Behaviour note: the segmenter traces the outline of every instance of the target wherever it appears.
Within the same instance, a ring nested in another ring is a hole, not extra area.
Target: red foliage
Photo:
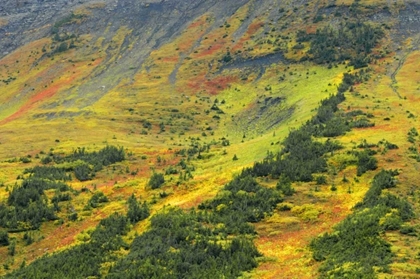
[[[224,90],[229,87],[231,83],[238,81],[238,78],[233,76],[221,76],[211,80],[206,80],[204,83],[205,89],[209,94],[213,95],[217,95],[220,91]]]
[[[194,22],[190,24],[187,28],[187,29],[191,29],[201,26],[205,24],[205,18],[201,18],[201,19]]]
[[[56,93],[60,88],[60,84],[57,84],[33,96],[17,111],[8,117],[0,121],[0,124],[4,124],[9,122],[18,118],[35,106],[38,103],[42,101],[55,95]]]
[[[262,22],[255,22],[250,24],[246,33],[246,34],[251,35],[255,34],[263,25],[264,27],[264,23]]]
[[[197,58],[201,58],[207,56],[214,56],[215,54],[216,53],[225,46],[223,43],[216,43],[210,46],[206,49],[202,51],[196,55],[194,56]]]
[[[221,91],[225,90],[226,89],[233,83],[238,81],[238,77],[232,76],[220,76],[210,80],[211,79],[206,79],[204,75],[200,78],[196,78],[195,80],[191,81],[188,82],[188,87],[194,90],[195,91],[202,91],[212,95],[216,95]]]
[[[169,57],[165,57],[161,59],[163,62],[170,62],[174,63],[175,61],[175,63],[179,61],[179,57],[177,56],[171,56]]]

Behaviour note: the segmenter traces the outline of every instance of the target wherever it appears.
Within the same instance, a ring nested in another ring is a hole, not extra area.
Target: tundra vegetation
[[[73,12],[57,15],[44,27],[30,32],[47,32],[48,36],[26,41],[0,58],[0,81],[5,89],[0,97],[0,275],[6,278],[340,278],[415,277],[420,269],[417,247],[419,192],[416,185],[419,161],[418,106],[418,39],[410,31],[415,29],[409,18],[417,9],[414,4],[400,1],[343,0],[339,3],[305,1],[303,8],[292,1],[259,2],[237,1],[214,5],[216,0],[164,2],[140,5],[138,1],[128,0],[113,6],[103,3],[68,3]]]

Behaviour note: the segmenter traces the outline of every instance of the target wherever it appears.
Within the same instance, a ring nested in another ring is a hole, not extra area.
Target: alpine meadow
[[[144,279],[293,278],[420,278],[420,85],[420,0],[16,0],[2,0],[0,4],[0,278],[72,278]]]

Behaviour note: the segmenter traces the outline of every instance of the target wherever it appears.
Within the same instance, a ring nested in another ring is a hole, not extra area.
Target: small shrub
[[[416,233],[416,229],[414,227],[410,226],[402,226],[400,230],[400,233],[402,234],[411,235],[409,236],[414,236],[418,235]]]
[[[68,220],[72,221],[76,221],[78,217],[78,216],[77,212],[72,212],[74,213],[70,213],[68,216]]]
[[[7,246],[9,245],[9,241],[8,234],[6,230],[1,229],[0,232],[0,247],[3,246]]]
[[[88,203],[89,206],[93,208],[94,208],[98,207],[100,203],[104,203],[109,201],[108,199],[103,192],[98,191],[92,196]]]
[[[276,189],[281,191],[285,196],[292,196],[295,192],[294,188],[293,188],[290,180],[287,176],[283,175],[281,175],[278,182],[276,186]]]
[[[164,179],[164,175],[159,173],[153,173],[147,185],[151,187],[151,189],[155,189],[159,188],[163,185],[165,181]]]
[[[323,185],[327,184],[327,181],[326,176],[322,175],[317,177],[316,178],[316,184],[319,185]]]
[[[82,181],[86,181],[91,179],[90,173],[90,169],[88,165],[86,164],[83,164],[79,165],[74,168],[75,176],[78,180]]]

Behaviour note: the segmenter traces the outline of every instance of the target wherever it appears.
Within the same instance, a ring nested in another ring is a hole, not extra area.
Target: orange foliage
[[[308,25],[306,28],[306,33],[311,34],[313,34],[317,32],[315,31],[319,28],[315,25]]]
[[[207,49],[203,50],[196,55],[194,56],[197,58],[202,58],[207,56],[211,56],[218,52],[220,50],[225,46],[224,44],[219,42],[209,46]]]
[[[178,62],[179,58],[178,56],[171,56],[169,57],[165,57],[161,59],[164,63],[165,62],[171,63]]]
[[[57,91],[61,88],[60,84],[57,84],[41,92],[30,98],[30,100],[23,105],[18,111],[6,118],[1,121],[0,120],[0,125],[3,124],[7,123],[18,118],[28,111],[36,105],[36,103],[40,102],[55,95]]]
[[[264,26],[264,22],[254,22],[250,24],[246,33],[246,34],[251,35],[255,34],[260,28]]]

